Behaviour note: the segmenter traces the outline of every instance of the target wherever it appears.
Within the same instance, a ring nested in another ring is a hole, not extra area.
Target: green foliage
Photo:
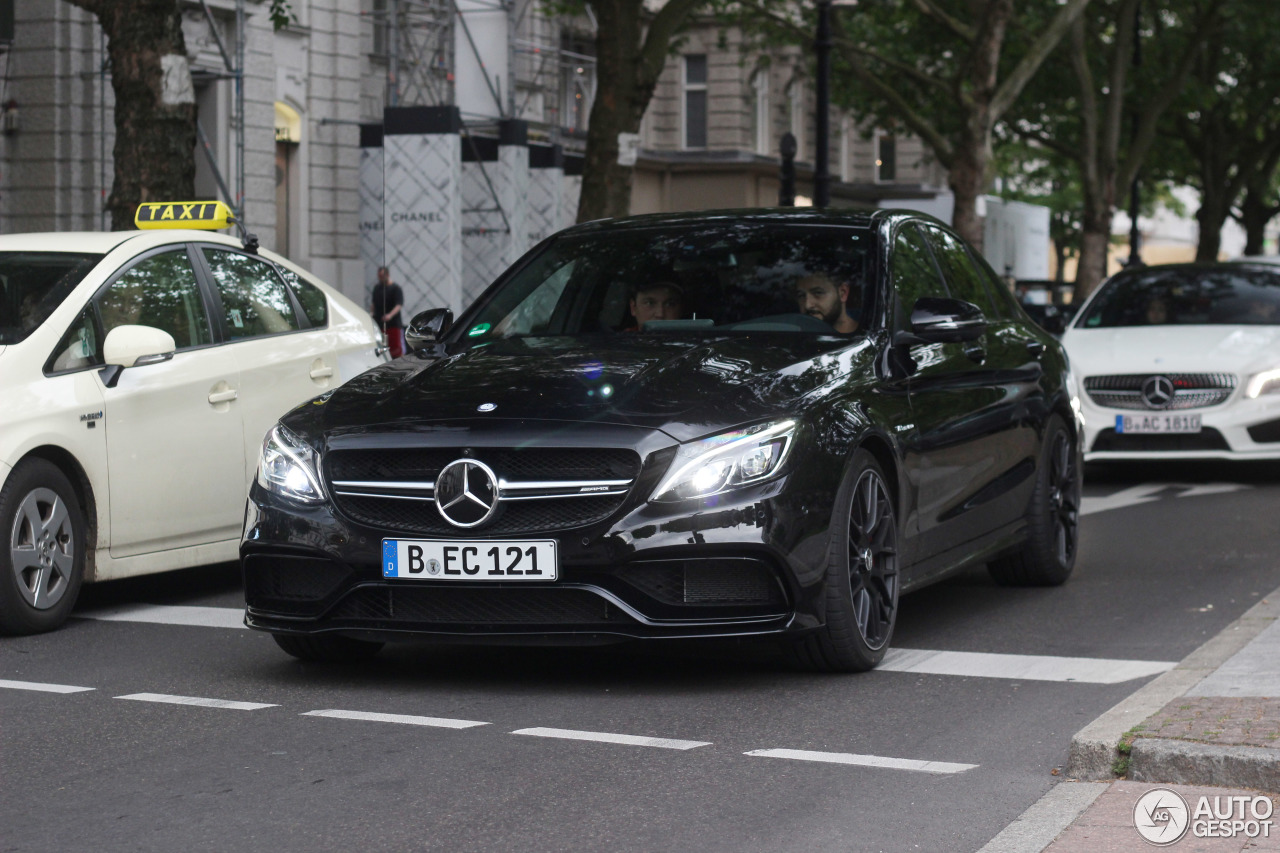
[[[297,15],[293,10],[290,0],[271,0],[268,13],[273,25],[273,30],[278,31],[298,21]]]

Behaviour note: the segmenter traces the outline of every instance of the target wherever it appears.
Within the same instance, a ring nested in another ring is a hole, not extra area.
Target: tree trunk
[[[1269,205],[1251,188],[1247,192],[1241,207],[1240,221],[1246,232],[1246,244],[1244,250],[1245,256],[1256,256],[1264,253],[1265,228],[1280,209],[1275,206]]]
[[[602,218],[629,215],[633,168],[618,164],[618,133],[636,133],[653,88],[641,97],[637,81],[641,41],[641,3],[630,0],[592,0],[597,20],[596,46],[597,60],[596,92],[590,113],[582,184],[577,221],[582,222]]]
[[[196,133],[194,95],[182,30],[180,8],[177,0],[68,0],[96,15],[107,37],[111,79],[115,100],[114,182],[107,204],[114,230],[133,229],[136,208],[142,202],[192,199],[194,191]]]
[[[1221,244],[1221,230],[1229,214],[1231,201],[1227,193],[1217,188],[1206,188],[1202,194],[1201,205],[1196,214],[1199,225],[1199,233],[1196,257],[1196,262],[1217,262]]]
[[[987,174],[991,158],[991,151],[984,117],[978,116],[971,121],[979,129],[972,129],[956,141],[954,159],[948,174],[948,183],[954,195],[954,203],[952,223],[957,233],[981,253],[984,245],[984,219],[977,213],[977,202],[987,187]],[[1002,275],[1005,270],[998,270]]]

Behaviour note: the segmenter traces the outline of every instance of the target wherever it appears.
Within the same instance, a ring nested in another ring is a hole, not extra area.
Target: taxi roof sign
[[[140,229],[191,229],[214,230],[230,227],[234,222],[234,213],[225,203],[218,201],[143,203],[138,207],[135,217],[135,225]]]

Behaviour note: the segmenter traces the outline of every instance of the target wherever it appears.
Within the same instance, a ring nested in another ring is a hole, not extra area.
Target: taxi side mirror
[[[421,312],[412,318],[405,332],[405,342],[408,349],[412,351],[418,350],[436,343],[449,329],[453,321],[453,314],[451,310],[446,308],[436,308]]]
[[[103,343],[104,360],[106,365],[102,372],[104,384],[108,387],[115,387],[123,369],[161,362],[173,358],[176,348],[174,338],[169,333],[157,328],[140,325],[122,325],[114,328],[108,333]]]

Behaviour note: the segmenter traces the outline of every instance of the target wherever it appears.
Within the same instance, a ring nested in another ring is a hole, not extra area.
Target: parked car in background
[[[1181,458],[1280,459],[1280,269],[1259,264],[1226,263],[1155,266],[1124,270],[1106,281],[1088,300],[1062,339],[1081,384],[1087,460]]]
[[[900,594],[980,562],[1002,583],[1060,585],[1074,568],[1080,499],[1079,428],[1066,360],[1057,341],[1029,321],[981,256],[935,219],[905,212],[845,213],[791,210],[645,216],[579,225],[544,242],[505,274],[455,321],[442,309],[418,315],[409,329],[412,352],[283,417],[263,446],[241,549],[249,627],[271,632],[285,652],[304,659],[342,659],[374,654],[385,641],[422,637],[465,642],[558,643],[750,635],[781,637],[807,667],[865,671],[880,662],[894,633]]]
[[[246,499],[263,436],[282,412],[384,361],[373,322],[364,311],[332,288],[274,253],[247,251],[237,239],[200,230],[171,230],[174,224],[224,229],[229,211],[218,203],[144,206],[160,230],[83,233],[16,234],[0,237],[0,537],[0,633],[18,634],[53,629],[67,619],[82,583],[235,559]]]

